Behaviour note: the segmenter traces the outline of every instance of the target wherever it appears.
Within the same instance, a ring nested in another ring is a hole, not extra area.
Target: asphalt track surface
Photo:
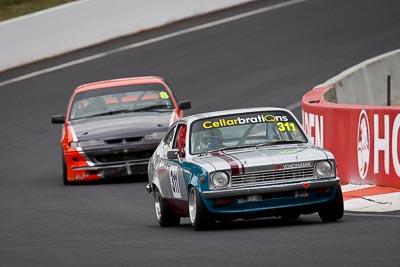
[[[400,47],[400,1],[352,0],[310,0],[160,41],[11,83],[5,81],[75,60],[178,31],[276,4],[284,1],[261,1],[120,39],[87,49],[6,72],[0,74],[0,120],[1,124],[0,137],[0,266],[201,266],[241,266],[245,265],[298,266],[398,266],[400,259],[400,213],[364,213],[346,212],[343,220],[336,223],[322,223],[316,215],[302,216],[298,221],[284,222],[277,218],[269,218],[218,225],[213,231],[193,232],[187,218],[180,227],[160,228],[156,221],[151,196],[146,193],[144,179],[127,182],[117,181],[76,186],[62,185],[59,142],[60,127],[50,124],[50,115],[64,113],[71,91],[79,84],[111,78],[145,75],[157,75],[165,77],[180,100],[191,99],[193,107],[189,114],[206,111],[242,107],[265,106],[291,107],[297,116],[301,115],[300,100],[303,94],[313,87],[349,67],[369,58]]]

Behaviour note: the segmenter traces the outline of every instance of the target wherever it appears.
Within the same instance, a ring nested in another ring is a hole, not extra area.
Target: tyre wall
[[[400,188],[400,108],[399,104],[400,86],[400,49],[362,63],[346,71],[309,91],[302,99],[302,115],[304,129],[316,145],[328,149],[335,155],[342,184],[352,183],[359,184],[373,184]],[[387,77],[390,73],[391,77],[392,95],[392,106],[383,106],[386,98]]]

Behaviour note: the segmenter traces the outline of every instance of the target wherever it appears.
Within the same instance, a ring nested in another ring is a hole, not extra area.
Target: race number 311
[[[294,123],[292,122],[279,122],[277,123],[278,129],[278,130],[282,132],[285,131],[296,131],[296,127]]]

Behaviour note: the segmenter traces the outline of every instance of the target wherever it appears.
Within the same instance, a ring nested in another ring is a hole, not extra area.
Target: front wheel
[[[342,192],[340,187],[339,185],[336,191],[335,198],[330,202],[322,207],[322,208],[318,213],[323,222],[333,222],[338,220],[342,218],[344,213],[344,208]]]
[[[180,224],[180,217],[175,214],[170,208],[166,202],[166,201],[161,195],[157,187],[154,187],[154,203],[156,215],[158,222],[162,227],[177,226]]]
[[[196,230],[197,231],[209,229],[215,221],[211,214],[206,207],[203,202],[200,196],[198,191],[193,187],[191,187],[189,191],[189,215],[191,223],[195,231]]]

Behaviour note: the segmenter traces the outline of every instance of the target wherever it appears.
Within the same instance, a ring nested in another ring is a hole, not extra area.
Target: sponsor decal
[[[373,114],[373,142],[374,144],[373,149],[374,171],[375,175],[376,174],[381,172],[380,167],[380,163],[382,159],[382,152],[383,154],[383,158],[384,172],[388,175],[392,175],[390,165],[392,165],[398,178],[400,175],[400,171],[399,144],[400,140],[399,136],[400,130],[400,114],[397,114],[391,125],[391,120],[390,115],[383,115],[383,123],[379,114]]]
[[[303,127],[305,131],[310,138],[312,142],[315,146],[322,147],[324,147],[324,117],[325,116],[316,114],[308,113],[303,111]]]
[[[357,136],[357,146],[358,166],[359,174],[361,179],[365,179],[367,174],[369,165],[370,157],[370,128],[367,114],[365,110],[362,110],[359,116]]]
[[[400,123],[400,113],[391,121],[390,115],[384,114],[372,114],[369,116],[365,110],[361,110],[358,123],[357,140],[357,154],[359,175],[361,179],[366,179],[369,173],[370,165],[373,166],[373,174],[380,174],[391,175],[395,174],[398,177],[400,177],[399,143]],[[393,174],[391,166],[394,170]]]
[[[313,165],[313,163],[311,162],[298,162],[296,163],[282,164],[282,169],[292,169],[299,168],[312,167]]]
[[[170,173],[170,182],[173,195],[174,198],[182,198],[180,188],[178,176],[178,167],[176,166],[170,166],[169,175]]]
[[[282,165],[280,164],[276,164],[278,165],[275,165],[274,169],[277,170],[278,170],[282,169]]]
[[[269,114],[265,114],[267,115],[260,115],[249,117],[242,117],[238,116],[237,118],[231,119],[224,119],[210,120],[204,121],[202,125],[204,129],[208,129],[224,127],[230,126],[250,124],[263,123],[286,122],[288,121],[288,117],[285,115],[280,116]],[[286,126],[282,123],[281,127],[284,131],[284,129],[294,127],[294,122],[287,125],[289,126]],[[293,124],[293,126],[290,126],[290,124]]]
[[[78,173],[74,178],[74,180],[80,180],[78,181],[83,180],[88,176],[86,173],[85,173]]]
[[[300,191],[295,191],[295,197],[307,197],[309,196],[309,192],[306,191],[308,190],[304,190]]]

